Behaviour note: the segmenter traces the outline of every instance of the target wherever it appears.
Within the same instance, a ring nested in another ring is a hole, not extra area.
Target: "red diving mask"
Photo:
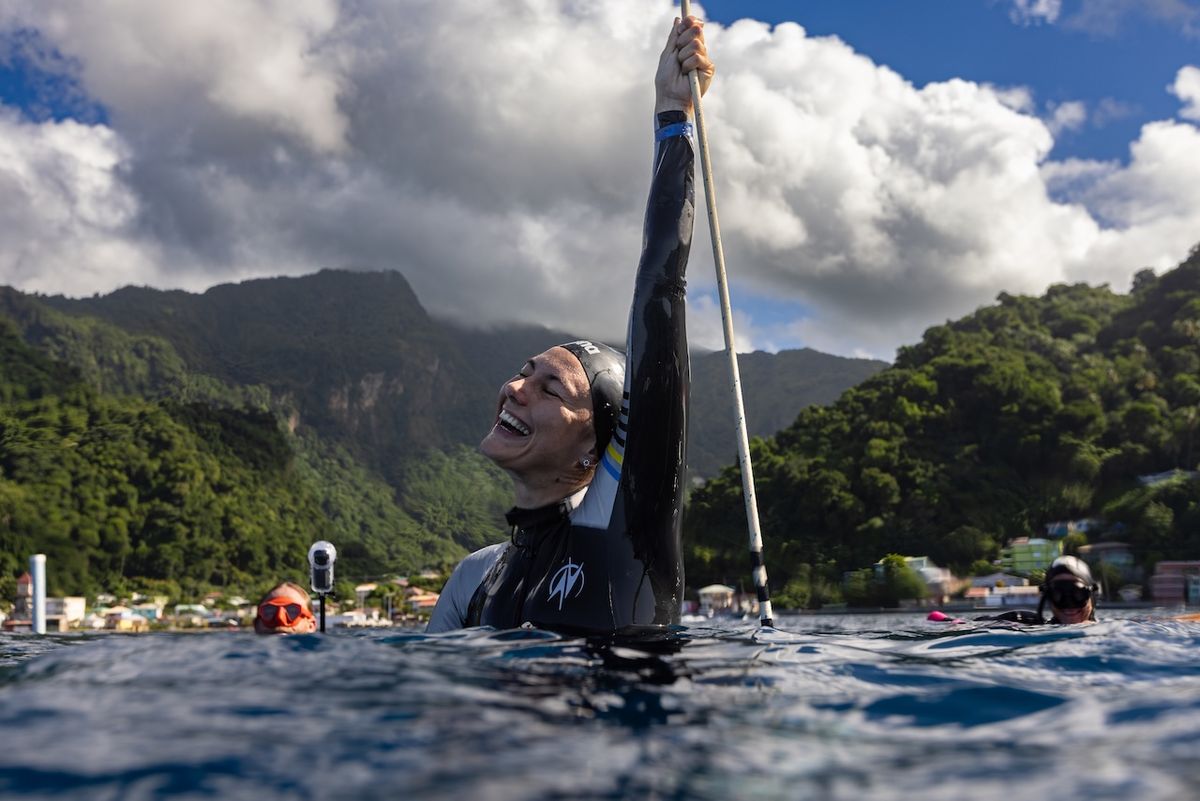
[[[305,619],[314,619],[311,611],[305,605],[286,598],[272,598],[261,603],[258,608],[258,615],[263,624],[269,628],[292,627],[299,621]]]

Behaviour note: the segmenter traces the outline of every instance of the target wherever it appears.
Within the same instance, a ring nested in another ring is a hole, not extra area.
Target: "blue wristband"
[[[668,138],[682,135],[691,138],[693,134],[693,125],[689,122],[682,122],[668,125],[657,130],[655,136],[656,141],[662,141]]]

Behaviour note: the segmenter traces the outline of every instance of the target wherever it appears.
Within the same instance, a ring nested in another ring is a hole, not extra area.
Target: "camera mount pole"
[[[319,613],[320,617],[319,622],[319,629],[321,633],[325,633],[326,629],[326,593],[319,593],[320,605],[320,609]]]
[[[759,605],[760,625],[765,628],[774,626],[766,569],[763,557],[763,544],[757,506],[748,435],[743,404],[725,262],[716,206],[713,173],[709,152],[707,129],[701,106],[702,91],[697,73],[693,70],[688,74],[693,102],[699,152],[715,266],[731,385],[735,425],[738,441],[738,459],[742,477],[743,490],[749,533],[749,546],[752,562],[752,573]],[[681,0],[681,18],[690,16],[690,0]]]

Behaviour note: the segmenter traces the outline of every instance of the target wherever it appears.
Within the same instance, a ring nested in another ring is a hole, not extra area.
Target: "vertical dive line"
[[[724,337],[728,359],[738,440],[738,455],[741,471],[746,512],[749,528],[749,545],[752,563],[752,574],[759,604],[760,626],[773,627],[773,615],[763,554],[763,547],[740,380],[724,257],[717,214],[712,170],[708,146],[707,131],[701,107],[701,89],[697,73],[693,70],[689,75],[695,117],[700,159],[721,309]],[[690,0],[681,0],[681,17],[690,16]]]

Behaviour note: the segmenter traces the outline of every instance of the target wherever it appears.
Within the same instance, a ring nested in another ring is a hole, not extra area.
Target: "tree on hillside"
[[[1039,298],[1001,294],[996,302],[960,320],[930,328],[919,343],[900,349],[894,365],[850,390],[831,406],[805,408],[791,426],[752,447],[767,560],[775,586],[801,588],[803,566],[833,562],[839,570],[851,570],[882,552],[923,552],[961,572],[994,560],[1001,544],[1055,520],[1097,515],[1128,526],[1138,559],[1200,557],[1194,506],[1186,488],[1149,495],[1139,488],[1138,476],[1170,469],[1196,470],[1200,400],[1200,249],[1194,249],[1186,262],[1161,276],[1141,275],[1131,296],[1081,284],[1052,286]],[[732,466],[693,492],[685,521],[688,576],[693,581],[720,580],[745,573],[739,468]]]

